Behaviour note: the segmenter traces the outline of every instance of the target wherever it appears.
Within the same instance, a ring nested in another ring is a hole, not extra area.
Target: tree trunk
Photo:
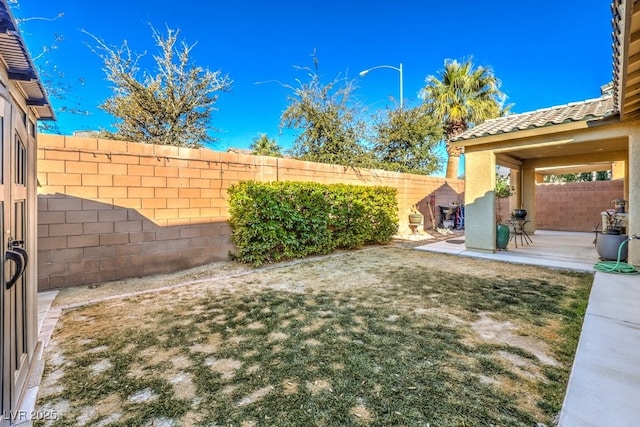
[[[448,157],[446,172],[446,178],[453,179],[457,179],[458,175],[459,155],[449,154]]]
[[[467,129],[467,125],[463,120],[458,120],[448,123],[445,129],[446,135],[446,151],[448,155],[446,174],[446,178],[457,179],[458,177],[459,158],[463,151],[462,147],[455,147],[451,146],[451,141],[458,135]]]

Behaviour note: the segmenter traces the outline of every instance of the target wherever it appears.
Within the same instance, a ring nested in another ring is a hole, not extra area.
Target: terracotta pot
[[[409,217],[409,224],[412,225],[418,225],[422,224],[423,220],[423,215],[421,214],[410,214]]]

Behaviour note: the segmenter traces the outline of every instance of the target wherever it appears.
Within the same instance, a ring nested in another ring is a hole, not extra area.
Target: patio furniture
[[[531,238],[528,234],[525,229],[525,225],[532,221],[523,219],[509,219],[507,221],[511,227],[511,233],[510,240],[513,240],[516,248],[517,248],[517,239],[520,235],[521,245],[522,246],[525,244],[532,244],[533,242]]]

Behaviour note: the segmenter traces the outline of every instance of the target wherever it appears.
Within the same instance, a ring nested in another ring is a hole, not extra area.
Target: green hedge
[[[232,239],[238,251],[231,256],[241,262],[258,265],[317,254],[326,254],[338,248],[353,248],[368,244],[387,243],[398,230],[397,203],[397,190],[390,187],[377,187],[339,184],[327,185],[304,182],[280,182],[264,183],[245,181],[229,187],[230,223],[233,228]]]

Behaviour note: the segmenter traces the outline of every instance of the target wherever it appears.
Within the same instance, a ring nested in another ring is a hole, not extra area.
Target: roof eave
[[[27,105],[35,117],[40,120],[55,120],[55,116],[44,87],[38,76],[35,66],[17,26],[16,21],[11,12],[6,0],[0,0],[0,36],[3,42],[0,54],[7,69],[7,74],[10,80],[14,82],[24,97]]]
[[[457,141],[450,142],[451,147],[466,147],[475,146],[497,142],[504,142],[517,139],[522,139],[531,137],[535,137],[579,130],[615,123],[619,121],[619,114],[613,114],[605,117],[591,120],[574,121],[566,123],[556,124],[522,130],[517,130],[495,134],[479,136]]]

